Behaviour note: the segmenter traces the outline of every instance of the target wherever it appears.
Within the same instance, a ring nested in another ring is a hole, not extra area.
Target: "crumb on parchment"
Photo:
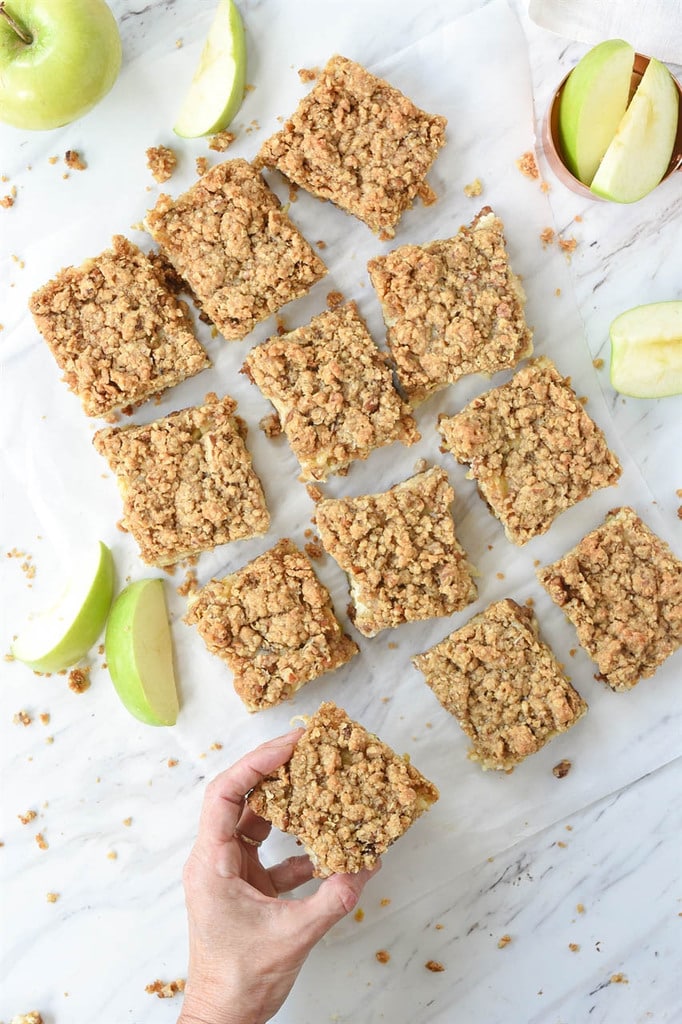
[[[162,145],[149,148],[146,151],[147,166],[155,180],[160,184],[166,181],[172,176],[177,164],[177,157],[174,151],[168,147]]]

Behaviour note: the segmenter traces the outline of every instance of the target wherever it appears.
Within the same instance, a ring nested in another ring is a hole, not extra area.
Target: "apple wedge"
[[[239,11],[232,0],[219,0],[218,6],[187,95],[181,108],[173,130],[181,137],[194,138],[224,130],[231,122],[241,105],[244,97],[246,70],[246,44],[243,24]]]
[[[668,301],[639,306],[624,312],[613,321],[610,328],[611,352],[610,377],[612,385],[616,391],[633,397],[654,398],[664,397],[682,393],[682,301]]]
[[[628,105],[634,58],[634,48],[622,39],[603,41],[584,55],[568,77],[560,97],[559,114],[559,136],[564,157],[570,171],[584,184],[590,185],[600,163],[616,132]]]
[[[659,183],[668,169],[676,137],[680,103],[677,89],[667,66],[652,58],[609,146],[592,180],[591,191],[604,198],[621,203],[631,203],[643,198]]]
[[[123,704],[132,715],[146,724],[158,726],[175,725],[178,713],[178,700],[173,666],[172,643],[163,583],[160,578],[147,578],[128,585],[116,598],[110,613],[105,636],[105,651],[108,669],[115,688]]]
[[[114,574],[113,558],[108,547],[100,541],[83,552],[75,561],[75,571],[62,595],[53,606],[31,618],[24,629],[18,634],[11,647],[12,655],[36,671],[47,673],[58,672],[78,662],[92,647],[103,629],[113,596]]]

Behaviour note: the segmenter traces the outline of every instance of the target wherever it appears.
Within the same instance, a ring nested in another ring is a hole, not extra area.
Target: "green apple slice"
[[[642,198],[658,185],[668,168],[672,154],[676,135],[680,103],[677,88],[667,67],[652,57],[619,127],[600,164],[591,183],[591,191],[609,200],[624,203],[634,202]]]
[[[559,134],[564,157],[571,172],[584,184],[590,185],[599,165],[617,130],[628,104],[634,58],[634,48],[622,39],[604,41],[586,53],[570,74],[562,91],[559,108]]]
[[[235,116],[243,101],[246,71],[246,46],[243,22],[233,0],[220,0],[189,90],[173,129],[180,137],[193,138],[221,131],[226,128]]]
[[[639,306],[624,312],[613,321],[610,328],[611,350],[610,378],[615,391],[634,397],[651,398],[664,397],[682,393],[682,301],[668,301]]]
[[[172,642],[162,579],[148,578],[130,584],[118,595],[111,609],[105,636],[105,650],[108,669],[115,688],[123,704],[131,714],[146,724],[158,726],[175,725],[178,713],[178,700],[173,667]]]
[[[77,561],[74,573],[62,595],[52,607],[32,617],[11,646],[11,654],[37,672],[58,672],[78,662],[92,647],[103,629],[113,596],[114,574],[113,558],[108,547],[100,541],[88,548]]]

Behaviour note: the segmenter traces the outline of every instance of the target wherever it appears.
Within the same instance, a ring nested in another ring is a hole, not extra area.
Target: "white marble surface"
[[[183,711],[174,730],[145,729],[119,706],[99,657],[93,657],[91,690],[77,697],[62,678],[38,678],[19,665],[3,663],[0,727],[3,778],[0,825],[2,888],[0,1021],[35,1007],[49,1024],[173,1021],[180,1005],[145,994],[147,982],[185,976],[186,934],[179,874],[195,829],[205,779],[258,741],[285,729],[290,717],[332,697],[412,760],[442,788],[441,802],[384,858],[384,870],[363,897],[364,921],[345,920],[314,953],[277,1022],[479,1022],[676,1021],[682,1019],[675,929],[680,927],[681,728],[680,655],[630,694],[613,695],[594,681],[592,664],[579,652],[570,663],[575,684],[591,705],[585,721],[509,776],[482,775],[466,758],[463,738],[409,666],[409,656],[443,637],[453,625],[439,620],[359,642],[363,653],[340,672],[310,685],[288,707],[249,717],[233,693],[228,674],[181,621],[185,603],[173,592],[181,573],[168,585]],[[449,142],[431,173],[440,202],[406,214],[395,243],[446,236],[488,201],[504,219],[513,265],[523,274],[536,346],[570,374],[625,465],[620,488],[585,501],[522,552],[510,551],[495,522],[484,512],[462,469],[438,453],[433,424],[439,410],[452,412],[487,384],[466,380],[424,405],[418,416],[424,439],[417,448],[381,451],[327,491],[351,494],[388,485],[409,474],[421,455],[445,465],[457,491],[454,513],[460,536],[481,574],[479,603],[453,619],[457,625],[498,596],[534,597],[544,634],[567,662],[575,636],[533,581],[533,561],[557,557],[617,502],[630,501],[681,552],[677,489],[682,486],[679,397],[656,402],[623,400],[609,389],[607,369],[594,372],[591,357],[608,358],[608,323],[620,311],[638,303],[680,297],[680,175],[630,209],[582,200],[551,178],[548,196],[517,172],[513,159],[531,146],[552,89],[585,49],[529,24],[521,0],[481,5],[475,0],[430,0],[414,12],[391,3],[244,0],[253,90],[237,120],[238,139],[229,155],[249,156],[305,90],[294,69],[321,64],[334,51],[356,58],[395,82],[425,108],[449,116]],[[121,0],[113,5],[124,41],[125,67],[113,93],[85,119],[61,131],[32,136],[0,127],[0,169],[18,189],[16,207],[0,211],[2,549],[30,552],[38,570],[30,588],[19,559],[3,559],[1,645],[6,649],[23,616],[54,594],[64,553],[81,532],[100,536],[113,548],[120,582],[150,574],[115,524],[121,513],[113,481],[89,444],[93,429],[65,389],[26,312],[27,295],[60,267],[101,251],[116,230],[147,246],[148,238],[133,229],[158,192],[144,165],[144,148],[163,141],[180,153],[179,171],[164,188],[176,194],[194,179],[194,156],[210,155],[205,143],[175,141],[169,127],[211,17],[213,2],[152,2],[141,9]],[[247,346],[273,332],[272,321],[243,343],[228,346],[199,326],[215,368],[135,415],[141,421],[199,399],[207,389],[233,392],[250,427],[249,441],[274,515],[271,536],[201,556],[200,580],[244,563],[287,531],[301,542],[312,510],[285,442],[267,443],[256,427],[267,405],[237,372]],[[285,314],[292,327],[320,310],[331,287],[357,300],[379,342],[382,322],[363,268],[368,256],[385,248],[363,226],[302,194],[291,214],[310,239],[325,238],[329,278]],[[551,224],[579,243],[569,265],[554,245],[543,251],[538,233]],[[341,575],[328,559],[319,568],[341,614],[348,598]],[[47,161],[69,148],[81,149],[89,170],[63,179],[64,165]],[[481,202],[464,198],[462,186],[478,175],[485,185]],[[574,760],[571,774],[557,782],[550,769],[563,756]],[[279,835],[269,843],[273,858],[291,848]],[[12,721],[21,708],[35,719],[26,729]],[[16,818],[31,808],[39,817],[25,826]],[[443,962],[442,974],[424,970],[429,958]],[[373,957],[382,947],[392,955],[385,966]],[[33,838],[40,830],[49,846],[41,851]]]

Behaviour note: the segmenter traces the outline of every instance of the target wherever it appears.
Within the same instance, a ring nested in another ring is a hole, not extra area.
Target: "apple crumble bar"
[[[438,789],[411,765],[407,756],[402,757],[331,702],[325,702],[310,719],[288,762],[257,784],[246,800],[253,811],[302,843],[313,863],[315,877],[325,877],[335,873],[354,873],[374,866],[381,854],[411,826],[438,798]]]
[[[421,438],[409,407],[400,397],[393,384],[392,374],[382,353],[377,349],[355,304],[351,303],[320,314],[307,325],[257,346],[248,354],[243,370],[276,408],[282,428],[301,467],[301,480],[326,480],[329,474],[343,471],[355,459],[366,459],[373,450],[398,440],[410,446]]]
[[[577,546],[556,562],[537,571],[538,577],[550,596],[576,628],[580,644],[599,667],[599,677],[615,691],[629,690],[642,678],[651,677],[659,666],[682,645],[682,565],[665,542],[650,530],[632,508],[626,506],[609,511],[603,524],[583,538]]]
[[[449,451],[459,463],[470,463],[469,476],[476,480],[480,493],[504,528],[507,538],[513,543],[522,545],[535,536],[546,532],[559,514],[600,488],[616,484],[621,472],[618,460],[608,448],[604,435],[587,414],[570,385],[547,357],[540,357],[516,373],[510,382],[476,397],[462,412],[451,417],[440,416],[438,428],[443,438],[442,452]]]
[[[587,705],[571,685],[549,647],[539,637],[538,623],[531,610],[506,598],[493,604],[428,651],[411,659],[443,707],[456,718],[473,745],[469,757],[486,769],[509,770],[540,749],[553,737],[574,725],[587,710]]]
[[[326,274],[326,267],[280,207],[280,202],[251,164],[242,159],[235,159],[215,166],[175,201],[163,193],[145,219],[145,227],[164,251],[180,275],[187,280],[204,312],[227,339],[240,339],[287,303],[303,295]]]
[[[393,237],[397,223],[418,194],[427,204],[435,198],[424,179],[445,141],[446,118],[431,115],[418,108],[398,90],[356,63],[341,56],[334,56],[327,63],[316,84],[281,130],[263,144],[256,160],[256,166],[275,167],[294,183],[321,199],[330,201],[355,216],[385,238]]]
[[[143,561],[158,566],[168,565],[225,543],[266,533],[269,526],[269,516],[260,482],[252,467],[250,455],[245,445],[246,424],[234,414],[237,403],[229,396],[221,398],[209,393],[203,405],[184,409],[146,425],[104,429],[94,434],[93,443],[98,452],[106,457],[116,475],[124,506],[123,526],[130,531],[139,546]]]
[[[524,317],[525,296],[519,280],[510,268],[501,221],[489,207],[484,207],[468,227],[462,227],[454,237],[421,245],[406,245],[368,261],[368,272],[379,299],[387,329],[387,340],[400,382],[411,401],[419,401],[467,374],[491,374],[514,366],[532,351],[532,336]]]
[[[78,396],[87,415],[104,417],[116,409],[141,402],[210,366],[208,356],[194,335],[187,305],[175,297],[152,261],[125,237],[118,235],[112,239],[112,248],[76,267],[63,268],[56,277],[33,294],[28,305],[35,322],[64,376],[68,388]]]
[[[477,591],[465,553],[457,540],[450,510],[454,495],[445,470],[433,467],[398,484],[385,492],[349,498],[323,500],[316,505],[315,518],[324,547],[348,575],[353,607],[348,611],[356,627],[364,636],[375,636],[380,630],[407,622],[452,614],[477,599]]]
[[[239,570],[221,579],[214,579],[190,599],[186,622],[196,626],[209,651],[225,660],[234,674],[234,689],[249,711],[258,711],[291,699],[296,691],[306,683],[345,664],[359,651],[357,645],[342,629],[335,616],[329,593],[318,579],[308,558],[288,539],[283,539],[272,548]]]

